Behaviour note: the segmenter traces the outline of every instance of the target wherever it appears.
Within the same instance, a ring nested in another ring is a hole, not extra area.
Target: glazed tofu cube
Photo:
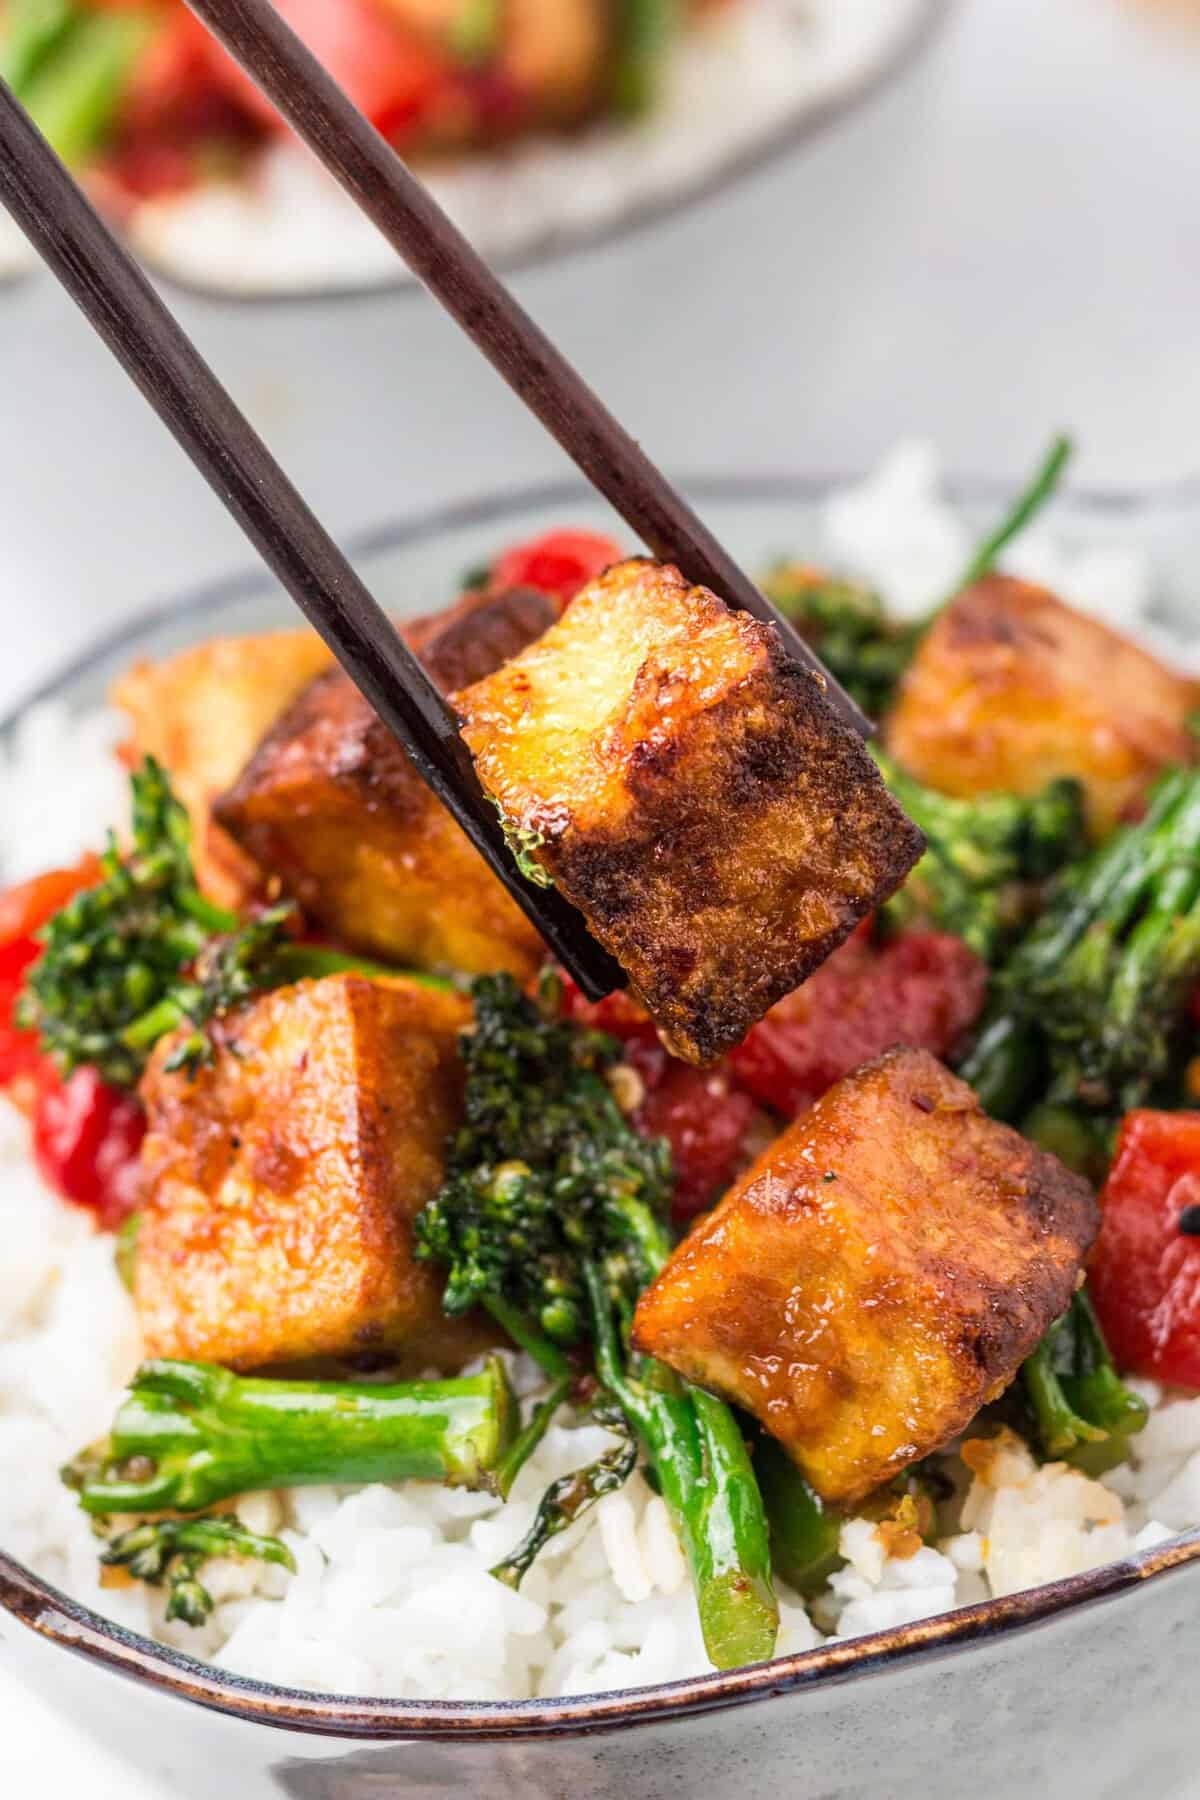
[[[693,1228],[639,1304],[633,1334],[638,1347],[746,1409],[785,1447],[820,1495],[830,1502],[852,1503],[954,1437],[1008,1382],[1070,1300],[1098,1226],[1098,1207],[1087,1183],[1009,1128],[986,1117],[970,1089],[925,1051],[899,1049],[844,1078],[770,1146],[714,1211]]]
[[[922,850],[924,840],[891,799],[857,736],[834,718],[811,674],[784,653],[773,632],[686,581],[672,568],[636,559],[615,566],[583,589],[556,624],[525,652],[455,698],[481,780],[532,855],[622,964],[670,1050],[689,1061],[708,1062],[736,1042],[769,1007],[811,973],[862,917],[896,889]]]
[[[406,754],[340,669],[319,678],[284,715],[228,791],[216,802],[215,817],[243,851],[299,901],[307,916],[345,944],[397,963],[478,973],[504,968],[524,980],[534,973],[545,954],[541,939],[410,763]],[[499,597],[466,601],[440,618],[420,621],[404,633],[434,680],[447,689],[489,672],[536,637],[556,615],[547,597],[523,590]]]
[[[269,727],[331,658],[315,633],[285,631],[206,642],[159,663],[137,662],[113,685],[112,702],[129,716],[132,732],[129,752],[137,760],[150,753],[164,765],[192,820],[194,857],[201,886],[213,900],[237,909],[253,894],[259,880],[255,866],[211,818],[211,803],[235,778]]]
[[[409,1221],[441,1185],[444,1141],[459,1122],[463,1079],[456,1040],[471,1015],[466,999],[409,982],[342,975],[272,991],[226,1021],[214,1060],[194,1073],[167,1070],[172,1043],[160,1044],[142,1082],[149,1124],[142,1154],[146,1197],[136,1244],[134,1292],[147,1355],[213,1361],[240,1370],[377,1351],[408,1353],[414,1365],[457,1366],[487,1337],[475,1324],[446,1321],[440,1307],[441,1282],[430,1265],[415,1262]]]
[[[1085,785],[1090,829],[1099,837],[1137,806],[1151,780],[1166,765],[1196,760],[1198,743],[1185,721],[1200,702],[1200,684],[1176,674],[1101,623],[1070,608],[1044,589],[1003,576],[989,576],[962,594],[943,613],[918,650],[886,728],[887,747],[914,776],[950,794],[968,796],[989,789],[1031,794],[1055,777],[1074,776]]]

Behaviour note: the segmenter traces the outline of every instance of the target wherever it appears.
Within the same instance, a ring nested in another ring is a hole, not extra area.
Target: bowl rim
[[[669,190],[623,208],[594,223],[532,232],[523,246],[489,259],[502,276],[518,275],[620,242],[714,199],[793,152],[849,116],[911,71],[941,34],[957,8],[958,0],[919,0],[913,15],[891,45],[798,113],[708,171],[684,177]],[[139,260],[159,279],[177,292],[213,305],[247,309],[361,302],[382,295],[423,296],[422,283],[407,270],[343,285],[331,280],[306,287],[240,291],[173,272],[170,261],[138,251]]]
[[[0,1609],[47,1641],[100,1666],[187,1702],[252,1723],[349,1740],[419,1737],[428,1741],[485,1742],[588,1735],[758,1703],[798,1691],[878,1677],[897,1664],[948,1657],[992,1638],[1024,1635],[1068,1611],[1098,1607],[1200,1563],[1199,1526],[1129,1557],[1071,1577],[854,1639],[831,1643],[744,1668],[607,1693],[530,1701],[397,1700],[297,1690],[226,1672],[131,1631],[73,1600],[0,1549]],[[278,587],[266,570],[248,570],[215,579],[141,610],[90,644],[6,708],[0,719],[0,741],[10,735],[25,713],[169,622],[204,617]],[[569,479],[523,486],[426,509],[345,537],[352,560],[385,555],[526,511],[595,500],[587,482]],[[815,504],[855,474],[775,474],[681,478],[681,488],[698,502]],[[1066,489],[1060,502],[1076,512],[1112,519],[1158,508],[1200,507],[1200,478],[1157,487]],[[1011,481],[966,478],[943,484],[952,503],[1000,502],[1013,491]]]

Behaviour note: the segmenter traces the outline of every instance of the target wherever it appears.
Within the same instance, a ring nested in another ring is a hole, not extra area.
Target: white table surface
[[[1141,484],[1200,472],[1200,241],[1194,209],[1200,186],[1200,42],[1141,25],[1133,0],[963,0],[933,52],[900,82],[824,137],[714,201],[639,236],[522,276],[518,291],[660,461],[676,470],[851,468],[872,459],[902,434],[932,434],[961,472],[1014,474],[1027,469],[1053,427],[1067,424],[1081,440],[1080,480]],[[0,706],[125,612],[246,561],[235,531],[62,297],[40,280],[0,295]],[[178,310],[319,511],[337,530],[562,472],[559,455],[432,307],[412,294],[327,307],[236,308],[189,301]],[[92,1800],[173,1800],[114,1770],[20,1690],[0,1682],[0,1769],[4,1794],[63,1791],[76,1777]]]

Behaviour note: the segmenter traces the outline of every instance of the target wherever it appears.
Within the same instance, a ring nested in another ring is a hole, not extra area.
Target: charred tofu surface
[[[954,1437],[1009,1381],[1071,1298],[1098,1225],[1098,1208],[1088,1183],[981,1110],[973,1092],[926,1052],[900,1049],[845,1077],[766,1151],[718,1207],[687,1236],[637,1308],[634,1336],[638,1347],[749,1411],[782,1443],[823,1499],[851,1503]]]
[[[339,669],[315,680],[280,720],[214,808],[221,827],[253,862],[271,873],[312,919],[345,944],[391,961],[429,969],[449,968],[471,974],[503,969],[527,979],[545,955],[541,940],[352,683]],[[538,635],[556,615],[551,600],[522,590],[500,597],[465,602],[443,616],[407,627],[404,636],[445,690],[491,671]]]
[[[887,746],[910,773],[932,786],[961,797],[992,789],[1031,795],[1055,777],[1074,776],[1085,785],[1090,829],[1098,837],[1135,809],[1153,778],[1166,766],[1196,760],[1197,740],[1187,727],[1187,718],[1200,702],[1200,684],[1176,674],[1098,621],[1072,610],[1043,588],[995,574],[966,591],[943,612],[917,652],[886,728]]]
[[[212,818],[212,801],[234,780],[273,723],[331,658],[315,632],[281,631],[252,636],[219,639],[188,649],[162,662],[139,661],[113,686],[112,702],[129,717],[131,728],[130,754],[138,761],[151,754],[167,769],[192,823],[194,857],[201,886],[211,899],[237,910],[253,896],[260,882],[257,867]]]
[[[457,1044],[471,1007],[460,997],[407,982],[344,974],[267,993],[226,1022],[212,1062],[193,1073],[167,1070],[173,1040],[159,1045],[140,1089],[149,1116],[143,1156],[146,1199],[138,1230],[134,1291],[147,1355],[211,1361],[241,1370],[416,1345],[421,1362],[455,1366],[480,1347],[481,1333],[443,1318],[438,1277],[413,1259],[409,1220],[441,1185],[443,1142],[458,1123],[463,1081]]]
[[[818,965],[865,914],[897,888],[923,848],[920,835],[893,803],[858,738],[834,718],[811,675],[783,652],[774,634],[667,567],[638,559],[619,564],[588,585],[537,643],[455,698],[481,779],[531,855],[586,917],[594,934],[618,957],[672,1052],[693,1062],[711,1061]]]

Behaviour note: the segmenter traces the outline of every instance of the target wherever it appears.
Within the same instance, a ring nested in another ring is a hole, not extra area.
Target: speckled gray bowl
[[[15,1673],[172,1793],[202,1800],[383,1800],[457,1794],[553,1800],[857,1800],[868,1793],[886,1800],[1014,1800],[1087,1794],[1090,1800],[1147,1800],[1193,1793],[1200,1729],[1190,1699],[1200,1652],[1200,1531],[1139,1556],[1041,1589],[749,1669],[636,1691],[559,1701],[488,1704],[365,1700],[289,1691],[229,1676],[123,1631],[68,1599],[0,1554],[0,1653]],[[573,486],[469,506],[359,540],[355,558],[380,599],[396,612],[424,610],[452,593],[459,574],[502,545],[554,522],[614,527],[603,503]],[[1117,496],[1079,497],[1057,507],[1055,526],[1071,545],[1137,544],[1151,557],[1162,615],[1196,633],[1200,582],[1200,494],[1183,490],[1149,500]],[[252,577],[194,595],[137,621],[35,695],[87,708],[133,654],[163,654],[200,638],[289,620],[288,602],[263,578]],[[689,484],[709,523],[750,568],[785,550],[821,555],[820,505],[828,483],[750,480]],[[967,516],[990,521],[1000,498],[974,489],[962,499]]]

